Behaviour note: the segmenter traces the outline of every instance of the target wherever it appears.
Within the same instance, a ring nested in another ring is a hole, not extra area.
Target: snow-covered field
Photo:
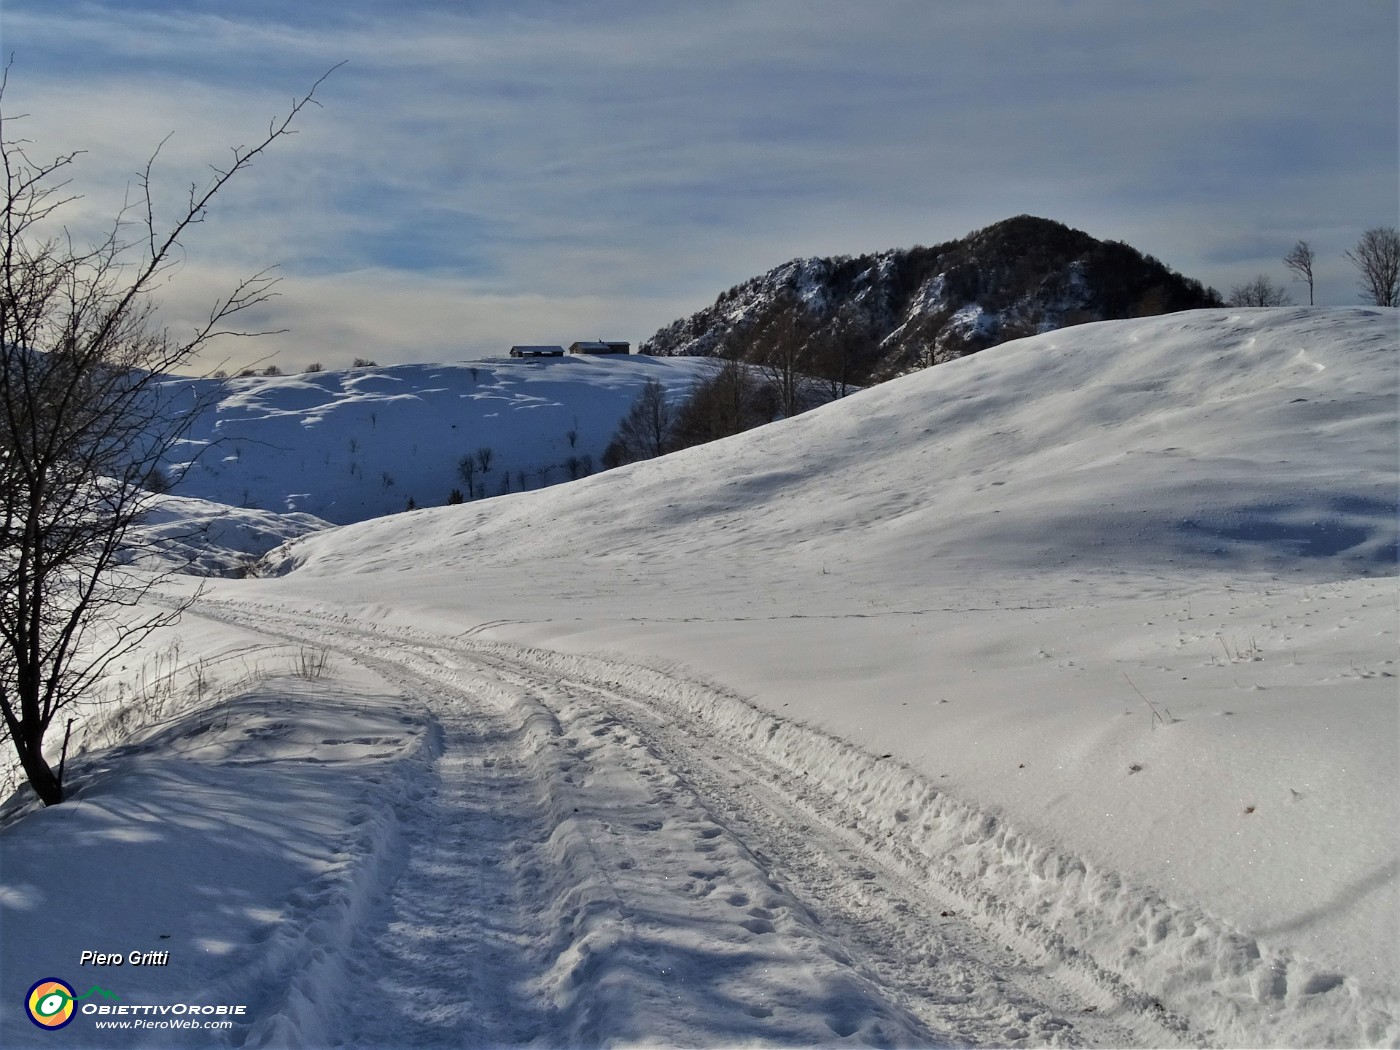
[[[212,581],[195,610],[151,651],[179,640],[179,666],[138,733],[104,713],[75,767],[73,804],[12,814],[0,837],[0,1035],[6,1045],[59,1045],[23,1016],[24,990],[44,976],[104,987],[129,1005],[242,1004],[229,1031],[101,1030],[82,1012],[59,1037],[64,1045],[1111,1045],[1397,1045],[1400,1036],[1400,712],[1396,567],[1399,368],[1396,311],[1373,309],[1217,310],[1068,329],[988,350],[746,435],[550,489],[367,521],[306,536],[269,556],[270,579]],[[169,950],[167,967],[78,967],[87,951]]]

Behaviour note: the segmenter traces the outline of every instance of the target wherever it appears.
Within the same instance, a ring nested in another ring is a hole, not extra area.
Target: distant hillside
[[[599,470],[604,449],[640,390],[652,379],[677,400],[710,371],[709,362],[612,355],[515,360],[503,358],[430,365],[377,366],[299,375],[233,378],[211,391],[208,380],[170,380],[194,386],[212,401],[167,463],[176,494],[252,510],[312,515],[338,525],[446,501],[456,489],[465,500],[549,486]],[[481,455],[470,485],[458,470],[461,459]]]
[[[1121,242],[1104,241],[1050,220],[1020,215],[939,246],[891,250],[871,255],[795,260],[725,291],[712,306],[669,324],[640,346],[640,353],[662,356],[726,356],[757,363],[800,356],[802,371],[837,383],[861,385],[960,357],[1012,339],[1086,322],[1144,316],[1221,305],[1220,295]]]

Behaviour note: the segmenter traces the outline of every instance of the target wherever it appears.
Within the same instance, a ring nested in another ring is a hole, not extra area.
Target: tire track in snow
[[[889,1002],[880,984],[853,968],[838,944],[658,757],[615,720],[598,717],[596,704],[541,704],[550,695],[517,675],[458,666],[460,654],[447,646],[384,646],[374,632],[337,627],[338,640],[325,637],[323,627],[258,611],[257,621],[269,635],[321,645],[360,661],[433,711],[444,739],[435,786],[401,825],[408,856],[353,944],[341,1037],[346,1045],[594,1045],[616,1042],[711,1046],[758,1042],[789,1045],[928,1045],[936,1038],[908,1012]],[[198,614],[250,625],[246,615],[205,607]]]
[[[629,938],[636,942],[634,900],[645,900],[673,877],[666,864],[688,854],[678,830],[709,835],[687,845],[744,859],[768,889],[741,924],[756,939],[800,931],[799,941],[816,940],[819,950],[858,990],[886,996],[896,1007],[884,1012],[885,1024],[864,1032],[843,1015],[861,994],[837,996],[824,1039],[763,1027],[748,1036],[795,1043],[856,1036],[879,1042],[932,1041],[974,1045],[1166,1045],[1202,1042],[1183,1025],[1104,975],[1069,972],[1045,945],[1014,937],[989,938],[984,924],[961,921],[958,894],[938,885],[894,843],[881,842],[861,829],[861,815],[732,739],[718,752],[714,726],[698,722],[679,705],[579,671],[575,660],[491,643],[465,642],[312,614],[279,612],[259,607],[255,615],[266,625],[277,621],[299,637],[380,664],[455,687],[477,674],[460,668],[489,668],[496,683],[559,717],[557,783],[542,785],[545,805],[577,795],[569,786],[598,789],[600,781],[634,778],[630,788],[614,782],[598,797],[629,799],[630,815],[664,813],[663,819],[637,820],[620,832],[617,807],[581,818],[554,812],[558,825],[611,891],[611,904],[600,906],[597,885],[585,905],[600,922],[578,926],[558,958],[633,924]],[[683,895],[749,904],[754,895],[732,887],[729,867],[703,863],[683,869],[675,888]],[[598,1042],[615,1031],[619,1018],[611,1016],[602,1025],[574,1022],[565,1026],[579,1042]],[[694,1031],[630,1033],[654,1041],[696,1042]],[[660,852],[637,841],[637,832],[667,831]],[[245,615],[226,605],[220,613],[241,621]],[[636,777],[658,786],[649,793],[636,787]],[[648,932],[653,955],[665,939]],[[896,1025],[901,1014],[920,1020]],[[603,954],[623,951],[615,941]],[[775,914],[791,928],[779,931]]]
[[[522,665],[494,654],[474,653],[474,658],[540,691],[555,704],[569,704],[588,694],[598,722],[625,727],[706,803],[776,879],[798,897],[833,938],[837,961],[858,969],[936,1034],[939,1044],[1012,1046],[1173,1045],[1180,1036],[1102,996],[1065,987],[1045,975],[1041,967],[968,923],[957,898],[914,876],[859,830],[862,815],[813,796],[810,785],[754,755],[727,749],[712,737],[711,729],[668,708],[662,716],[646,699],[573,678],[524,673]]]
[[[441,728],[442,744],[430,789],[401,822],[400,841],[405,847],[399,874],[390,884],[352,946],[351,980],[340,1034],[348,1046],[509,1045],[527,1043],[543,1032],[546,1022],[513,995],[512,988],[529,974],[521,949],[540,934],[533,910],[526,906],[530,869],[520,861],[545,830],[533,803],[534,791],[522,755],[521,728],[500,712],[487,709],[443,711],[436,697],[422,696]],[[415,692],[416,681],[395,673],[396,683]]]

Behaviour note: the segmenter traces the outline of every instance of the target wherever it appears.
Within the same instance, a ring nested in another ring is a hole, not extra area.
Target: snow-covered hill
[[[167,936],[182,968],[119,974],[133,1000],[247,1002],[234,1042],[358,1045],[564,1044],[1395,1045],[1400,1038],[1400,706],[1396,697],[1399,314],[1362,309],[1212,310],[1082,326],[995,347],[733,438],[542,490],[370,520],[296,539],[265,559],[272,579],[216,580],[177,634],[200,689],[123,747],[74,759],[78,804],[26,815],[4,830],[0,904],[6,942],[35,946],[0,958],[0,1033],[18,1043],[49,1041],[15,1007],[35,978],[67,972],[98,929],[125,949]],[[251,661],[302,670],[324,653],[330,669],[259,684]],[[132,905],[146,884],[166,903]]]
[[[484,447],[492,451],[489,468],[473,479],[477,496],[541,488],[598,470],[603,451],[634,398],[649,378],[658,381],[676,398],[708,371],[706,362],[612,355],[530,359],[495,358],[446,364],[370,367],[296,375],[228,379],[170,463],[178,494],[261,511],[306,513],[340,524],[404,510],[411,498],[418,507],[444,505],[453,489],[467,490],[458,461]]]
[[[604,577],[623,565],[631,576],[705,557],[742,579],[769,582],[763,602],[804,607],[811,584],[780,586],[791,574],[836,573],[838,591],[878,589],[886,607],[919,607],[928,603],[930,581],[980,594],[992,573],[1002,589],[1083,574],[1099,589],[1126,575],[1134,582],[1260,572],[1301,581],[1393,572],[1396,560],[1395,322],[1389,310],[1208,311],[1086,326],[1031,338],[873,388],[789,421],[531,497],[418,516],[410,534],[397,519],[304,542],[283,554],[278,565],[322,576],[367,570],[379,558],[403,558],[415,542],[442,563],[470,550],[473,570],[519,565],[521,530],[535,528],[588,537],[528,552],[531,565],[566,562],[570,573]]]

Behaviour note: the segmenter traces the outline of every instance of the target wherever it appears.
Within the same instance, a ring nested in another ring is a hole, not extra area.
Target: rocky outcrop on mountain
[[[723,292],[713,305],[664,327],[642,345],[639,352],[662,356],[716,356],[770,366],[775,360],[838,386],[866,384],[969,354],[1011,339],[1091,321],[1153,315],[1222,304],[1220,295],[1123,243],[1102,240],[1048,219],[1020,215],[938,246],[891,250],[872,255],[794,260]]]

